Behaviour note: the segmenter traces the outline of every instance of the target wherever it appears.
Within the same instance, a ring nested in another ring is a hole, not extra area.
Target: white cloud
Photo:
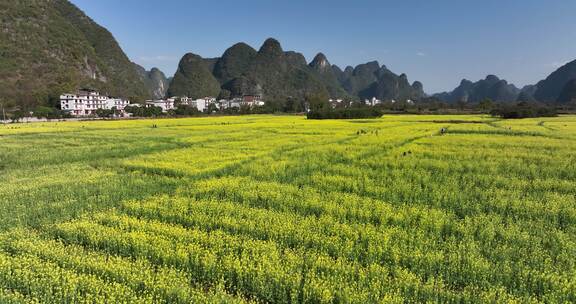
[[[416,55],[420,57],[425,57],[428,55],[426,53],[422,52],[417,52]]]

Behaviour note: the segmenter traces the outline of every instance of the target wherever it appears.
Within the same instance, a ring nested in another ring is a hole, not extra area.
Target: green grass
[[[502,121],[485,116],[388,116],[375,120],[351,121],[309,121],[299,116],[246,116],[186,119],[43,123],[0,126],[0,303],[206,303],[419,303],[424,302],[493,303],[576,303],[576,116]]]

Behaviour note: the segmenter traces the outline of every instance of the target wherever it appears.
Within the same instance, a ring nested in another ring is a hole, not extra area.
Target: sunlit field
[[[478,303],[576,303],[576,116],[502,121],[486,116],[387,116],[374,120],[311,121],[299,116],[244,116],[238,117],[120,121],[34,123],[0,126],[0,303],[406,303],[439,302]]]

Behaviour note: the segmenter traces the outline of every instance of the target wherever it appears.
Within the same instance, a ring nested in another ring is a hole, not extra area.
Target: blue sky
[[[236,0],[204,1],[172,0],[157,1],[144,0],[71,0],[97,22],[111,31],[131,60],[147,68],[158,67],[170,76],[175,72],[179,59],[188,51],[207,57],[218,57],[233,43],[243,41],[258,49],[266,38],[273,37],[279,40],[285,50],[293,50],[303,53],[309,61],[318,52],[323,51],[332,63],[342,67],[377,60],[396,73],[406,73],[411,81],[420,79],[428,93],[450,90],[457,86],[462,78],[477,80],[492,73],[521,87],[541,80],[561,65],[576,58],[576,0],[403,0],[308,1]]]

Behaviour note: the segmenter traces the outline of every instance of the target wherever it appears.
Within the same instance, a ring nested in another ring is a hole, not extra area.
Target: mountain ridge
[[[272,100],[283,100],[293,98],[304,98],[310,95],[320,95],[335,98],[352,98],[356,100],[375,97],[381,99],[413,99],[425,96],[421,82],[408,83],[406,74],[396,75],[376,61],[372,61],[355,67],[348,67],[343,71],[338,66],[330,64],[328,58],[322,53],[318,53],[309,63],[301,53],[293,51],[285,51],[279,41],[273,38],[267,38],[258,50],[243,42],[237,43],[228,48],[213,66],[212,76],[203,75],[207,78],[216,78],[220,84],[221,88],[220,96],[255,94],[262,94]],[[196,79],[200,82],[211,81],[206,79]],[[192,86],[195,80],[187,82]],[[169,89],[169,94],[177,91]],[[176,92],[182,92],[187,90],[180,90]]]
[[[478,103],[484,100],[489,99],[495,102],[513,102],[517,100],[521,92],[517,87],[494,75],[489,74],[485,78],[475,82],[465,79],[461,80],[460,85],[450,92],[445,92],[434,94],[433,96],[445,102],[450,103],[462,102],[469,103]]]
[[[537,88],[533,96],[538,100],[544,102],[559,102],[560,95],[562,94],[565,87],[568,83],[576,78],[576,59],[564,65],[553,72],[546,78],[536,84]]]
[[[144,68],[138,64],[134,63],[136,69],[141,79],[144,83],[151,97],[155,99],[161,99],[165,97],[168,89],[169,84],[169,80],[162,71],[155,67],[148,71]]]
[[[149,93],[133,64],[122,50],[112,34],[106,29],[99,25],[73,4],[66,0],[52,0],[38,1],[25,0],[21,1],[4,1],[0,3],[1,26],[0,37],[0,97],[17,105],[27,108],[40,104],[56,104],[59,94],[83,87],[93,88],[114,96],[138,98],[147,98]]]
[[[418,81],[409,82],[406,74],[395,73],[375,60],[353,66],[341,67],[331,64],[328,57],[322,52],[317,53],[309,63],[300,52],[283,50],[281,43],[273,38],[266,39],[258,50],[243,42],[236,43],[225,51],[221,57],[203,58],[197,55],[191,62],[180,62],[178,70],[173,77],[168,77],[156,68],[147,71],[129,60],[112,34],[67,0],[24,0],[1,2],[0,61],[0,98],[9,104],[29,108],[41,104],[57,106],[59,94],[74,91],[80,88],[93,88],[111,96],[125,97],[138,101],[152,97],[158,99],[175,93],[197,96],[208,94],[225,97],[254,94],[261,94],[271,100],[303,99],[311,95],[357,100],[375,97],[381,100],[416,100],[426,96],[422,82]],[[576,77],[576,59],[564,65],[536,84],[519,89],[512,84],[493,75],[474,82],[465,79],[452,91],[432,95],[450,104],[460,101],[476,103],[487,98],[497,102],[534,101],[561,104],[576,99],[572,82]]]

